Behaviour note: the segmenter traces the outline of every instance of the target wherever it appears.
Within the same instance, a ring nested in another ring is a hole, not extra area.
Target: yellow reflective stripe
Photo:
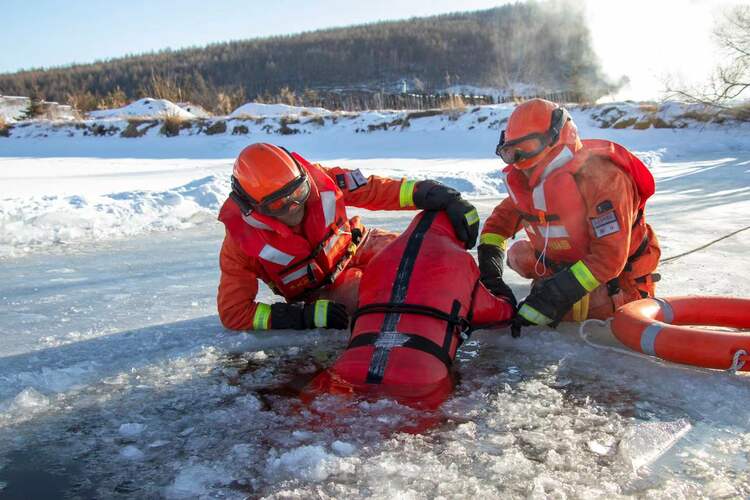
[[[403,178],[400,189],[399,198],[400,208],[407,208],[414,207],[413,194],[415,186],[417,181],[410,181]]]
[[[572,317],[574,321],[579,322],[583,321],[587,319],[588,315],[590,300],[590,295],[586,294],[585,296],[573,305],[572,312]]]
[[[271,313],[271,309],[270,305],[263,303],[258,303],[256,307],[255,313],[253,319],[253,330],[269,330],[269,322]]]
[[[517,314],[521,316],[530,322],[537,325],[547,325],[553,321],[545,315],[540,312],[527,304],[523,304]]]
[[[601,284],[593,275],[586,265],[581,261],[579,261],[571,267],[570,270],[576,279],[587,292],[591,292]]]
[[[506,249],[507,245],[507,239],[499,234],[495,233],[485,232],[480,237],[480,244],[486,244],[495,246],[499,247],[504,250]]]
[[[477,212],[476,209],[473,209],[468,212],[465,215],[468,225],[473,225],[478,223],[479,221],[479,217]]]
[[[315,303],[314,318],[314,322],[315,326],[319,328],[323,328],[327,326],[327,315],[329,300],[317,300]]]

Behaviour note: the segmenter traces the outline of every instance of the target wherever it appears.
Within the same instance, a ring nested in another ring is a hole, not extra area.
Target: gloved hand
[[[514,337],[520,336],[521,327],[536,325],[549,325],[555,328],[573,305],[588,293],[569,269],[564,269],[551,277],[538,282],[532,289],[529,295],[520,303],[517,315],[511,325],[511,332]]]
[[[464,242],[467,249],[473,248],[477,240],[479,229],[479,218],[474,206],[462,199],[459,192],[440,183],[430,180],[424,180],[416,184],[413,196],[414,205],[419,209],[426,210],[444,210],[448,216],[458,239]]]
[[[499,246],[487,244],[481,244],[478,248],[478,258],[480,274],[480,281],[493,295],[507,298],[514,307],[517,307],[517,300],[512,290],[502,279],[503,271],[503,262],[505,254],[504,250]]]
[[[275,329],[306,329],[321,328],[344,329],[349,327],[349,317],[344,305],[326,300],[318,300],[310,304],[300,303],[275,303],[271,305],[270,328]]]

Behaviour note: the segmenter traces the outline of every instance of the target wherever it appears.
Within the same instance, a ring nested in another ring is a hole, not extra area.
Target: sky
[[[508,3],[502,0],[381,0],[376,2],[344,0],[278,0],[272,1],[244,0],[130,0],[126,2],[90,0],[2,0],[3,28],[0,32],[0,72],[10,72],[33,67],[45,67],[86,62],[163,49],[205,45],[209,43],[300,32],[323,28],[452,12],[456,10],[478,10]],[[708,77],[717,60],[711,33],[720,10],[739,0],[581,0],[585,5],[594,47],[607,75],[615,79],[627,74],[631,83],[616,97],[635,99],[658,99],[666,80],[677,80],[689,83],[701,82]]]

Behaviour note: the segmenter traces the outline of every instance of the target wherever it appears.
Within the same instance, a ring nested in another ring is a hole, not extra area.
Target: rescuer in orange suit
[[[605,140],[580,140],[574,123],[566,110],[546,100],[533,99],[518,106],[511,115],[495,152],[508,166],[503,170],[509,195],[498,205],[485,223],[480,239],[478,254],[482,283],[495,294],[512,297],[512,292],[502,279],[506,243],[523,226],[529,239],[517,242],[508,250],[508,266],[524,277],[533,280],[531,292],[520,304],[512,326],[514,336],[519,335],[521,327],[535,325],[556,325],[563,320],[581,321],[588,318],[607,318],[622,304],[654,295],[660,249],[656,236],[644,217],[645,202],[655,190],[653,177],[641,161],[622,146]]]
[[[388,179],[375,176],[365,178],[359,171],[310,163],[300,155],[270,144],[256,143],[245,148],[236,159],[233,170],[231,194],[221,208],[219,218],[225,225],[226,233],[220,255],[221,275],[217,300],[220,319],[225,327],[234,330],[348,328],[348,315],[356,306],[361,272],[374,255],[397,237],[394,233],[364,227],[358,217],[348,218],[346,205],[375,210],[445,210],[458,237],[469,248],[473,247],[478,236],[479,218],[475,209],[454,190],[431,180],[417,181]],[[267,304],[255,301],[259,278],[286,301]]]

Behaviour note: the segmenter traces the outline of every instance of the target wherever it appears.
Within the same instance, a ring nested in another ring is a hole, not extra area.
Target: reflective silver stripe
[[[409,336],[403,334],[398,332],[385,332],[378,336],[374,344],[376,348],[381,348],[389,350],[395,347],[401,347],[409,340]]]
[[[508,181],[508,175],[506,172],[505,177],[505,184],[507,191],[511,197],[514,202],[517,203],[517,199],[510,186],[510,184]]]
[[[243,213],[242,218],[249,226],[264,230],[271,230],[271,227],[249,215],[244,215]]]
[[[545,180],[543,179],[533,190],[532,194],[533,204],[536,209],[543,211],[547,210],[544,188]]]
[[[540,183],[533,189],[532,196],[534,207],[542,211],[546,211],[547,209],[544,188],[546,179],[556,170],[567,164],[574,156],[566,146],[560,152],[550,163],[545,169],[544,173],[542,174]]]
[[[338,240],[342,235],[342,232],[331,237],[324,247],[324,254],[328,254]]]
[[[270,245],[266,244],[263,248],[259,254],[259,257],[263,258],[263,259],[276,264],[284,266],[288,265],[293,259],[293,256],[281,251]]]
[[[570,237],[565,227],[561,225],[551,225],[549,226],[538,226],[543,237],[552,238],[563,238]]]
[[[321,191],[320,196],[324,215],[325,223],[326,227],[330,226],[335,220],[336,210],[336,193],[332,191]]]
[[[662,313],[663,322],[670,324],[674,321],[674,313],[672,308],[670,304],[666,301],[662,299],[654,298],[652,300],[656,301],[659,305]]]
[[[550,163],[546,168],[542,178],[545,179],[553,172],[568,163],[574,156],[572,152],[565,146],[561,151]]]
[[[641,335],[641,339],[640,343],[642,352],[649,355],[653,356],[657,356],[655,352],[655,344],[656,338],[659,333],[662,329],[661,325],[657,323],[653,323],[645,328]]]
[[[303,266],[303,267],[287,275],[282,278],[282,283],[287,284],[306,275],[307,273],[307,266]]]

